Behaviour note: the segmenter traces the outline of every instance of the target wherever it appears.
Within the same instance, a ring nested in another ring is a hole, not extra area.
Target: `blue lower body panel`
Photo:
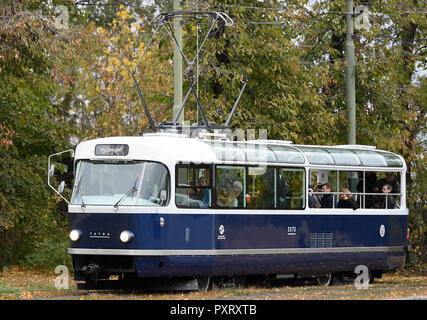
[[[300,273],[300,274],[344,271],[353,272],[356,266],[365,265],[371,270],[389,270],[402,267],[405,259],[407,215],[335,214],[196,214],[87,214],[70,214],[70,227],[81,231],[82,236],[80,240],[71,244],[69,251],[75,258],[75,270],[92,261],[114,267],[103,268],[108,272],[132,272],[143,278],[158,277],[255,274]],[[131,243],[122,243],[119,239],[120,231],[130,230],[136,236]],[[122,260],[125,267],[114,264],[115,259]],[[159,218],[164,217],[164,227],[160,226]]]
[[[403,267],[405,256],[404,251],[392,253],[350,253],[328,254],[296,254],[278,255],[242,256],[227,256],[215,257],[211,256],[189,257],[172,256],[158,257],[137,257],[135,262],[137,275],[142,278],[184,276],[210,276],[233,275],[268,274],[316,274],[334,272],[354,272],[356,266],[361,265],[367,266],[369,270],[380,270],[382,271],[393,270]]]

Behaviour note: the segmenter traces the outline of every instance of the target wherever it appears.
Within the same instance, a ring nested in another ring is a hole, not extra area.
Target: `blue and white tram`
[[[138,278],[201,277],[248,275],[312,275],[353,273],[357,265],[365,265],[373,277],[404,266],[408,209],[405,197],[405,161],[398,155],[366,146],[304,146],[276,140],[237,142],[204,138],[189,138],[183,135],[168,133],[155,133],[134,137],[114,137],[91,140],[78,144],[75,153],[75,181],[69,212],[71,246],[67,252],[72,255],[75,279],[88,281],[94,277],[107,279],[111,275],[133,276]],[[342,193],[350,193],[358,208],[341,208],[339,203]],[[313,197],[327,197],[333,198],[329,207],[314,205]],[[394,187],[390,194],[382,194],[379,185],[387,183]],[[330,187],[326,193],[314,188],[318,184]]]

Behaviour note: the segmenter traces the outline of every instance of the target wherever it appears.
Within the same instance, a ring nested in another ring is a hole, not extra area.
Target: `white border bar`
[[[404,246],[389,246],[387,247],[343,247],[321,248],[282,248],[260,249],[216,249],[186,250],[175,249],[169,250],[157,250],[121,249],[102,249],[80,248],[68,248],[66,253],[73,255],[110,255],[133,256],[214,256],[237,255],[249,255],[294,254],[323,253],[345,253],[368,252],[404,252]]]

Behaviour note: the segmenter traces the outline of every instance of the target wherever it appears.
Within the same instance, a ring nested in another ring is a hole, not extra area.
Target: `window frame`
[[[337,209],[341,210],[347,208],[337,208],[341,192],[340,191],[341,187],[340,174],[348,172],[362,173],[363,179],[363,190],[360,192],[357,191],[352,193],[362,197],[359,204],[359,200],[355,201],[361,206],[356,210],[377,210],[381,209],[386,210],[396,210],[402,208],[402,196],[403,198],[401,179],[402,181],[402,172],[399,170],[376,170],[371,168],[367,169],[351,167],[352,168],[331,168],[329,169],[324,167],[320,168],[316,167],[307,167],[307,191],[310,184],[315,185],[309,181],[312,176],[312,172],[324,171],[328,171],[328,176],[330,172],[335,172],[336,178],[336,183],[332,185],[330,182],[328,182],[331,186],[331,190],[336,189],[336,191],[331,191],[330,194],[333,194],[334,199],[333,208],[318,208],[306,206],[309,210],[326,209]],[[379,189],[376,193],[366,193],[366,172],[370,171],[377,173],[375,174],[382,173],[387,174],[385,173],[391,172],[399,175],[398,181],[400,190],[396,193],[392,193],[390,196],[399,197],[395,199],[395,208],[380,208],[372,207],[366,208],[366,196],[378,196],[383,195]],[[307,202],[310,194],[306,191],[307,197]]]
[[[182,209],[214,209],[213,203],[214,195],[213,180],[214,182],[213,173],[213,164],[211,163],[206,164],[200,163],[177,162],[175,165],[175,184],[174,188],[175,204],[176,207]],[[198,207],[184,206],[177,204],[177,189],[197,189],[195,188],[206,189],[211,190],[211,202],[210,206],[196,208]],[[209,186],[205,187],[200,187],[195,184],[195,176],[193,172],[193,180],[194,186],[185,186],[179,185],[179,168],[186,168],[195,170],[196,169],[210,169]]]
[[[248,208],[246,200],[246,195],[248,190],[249,172],[249,168],[258,166],[255,164],[234,164],[220,163],[218,164],[214,164],[212,174],[214,185],[212,185],[212,208],[216,209],[225,210],[252,210],[250,211],[259,210],[266,210],[274,212],[279,211],[304,211],[308,207],[307,196],[307,174],[306,167],[302,165],[300,166],[280,166],[276,164],[272,165],[268,165],[265,167],[274,169],[274,208]],[[242,166],[245,170],[244,174],[245,178],[244,180],[245,184],[243,187],[243,192],[246,191],[246,194],[244,194],[244,207],[222,207],[217,205],[216,183],[217,177],[217,168],[222,166],[225,167],[236,167],[241,168]],[[302,181],[303,187],[302,204],[303,204],[301,208],[279,208],[278,204],[279,200],[277,191],[278,185],[279,170],[281,169],[294,170],[302,173]]]
[[[75,175],[73,183],[72,192],[70,203],[72,205],[79,205],[81,204],[72,203],[77,195],[75,195],[76,182],[79,172],[81,165],[84,161],[91,163],[97,163],[101,164],[110,163],[119,163],[117,164],[126,163],[133,163],[140,162],[149,163],[153,163],[161,165],[166,169],[167,194],[167,198],[164,204],[158,206],[152,205],[127,205],[123,204],[119,206],[127,207],[142,207],[147,208],[151,207],[158,208],[164,208],[169,206],[172,192],[171,174],[168,165],[159,161],[152,160],[136,159],[91,159],[84,158],[76,160],[75,165]],[[86,206],[111,206],[108,204],[96,204],[86,203]]]

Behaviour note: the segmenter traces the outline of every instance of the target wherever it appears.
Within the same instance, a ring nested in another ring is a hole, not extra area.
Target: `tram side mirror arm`
[[[55,187],[51,185],[51,178],[52,178],[54,174],[55,166],[54,164],[51,164],[51,158],[62,154],[70,152],[71,153],[71,157],[74,158],[74,150],[70,149],[57,153],[53,154],[48,157],[48,173],[47,182],[49,187],[53,190],[64,200],[69,204],[70,202],[69,200],[65,198],[62,194],[64,190],[65,186],[65,181],[61,181],[61,182],[58,187],[58,189],[55,189]]]
[[[61,194],[63,193],[65,186],[65,181],[61,181],[60,185],[58,187],[58,193]]]

